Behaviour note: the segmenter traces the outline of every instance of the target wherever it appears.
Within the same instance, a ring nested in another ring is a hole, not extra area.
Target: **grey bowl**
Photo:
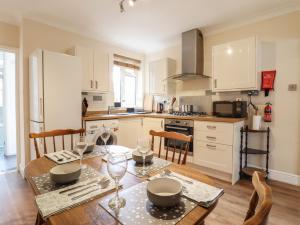
[[[81,168],[79,164],[72,163],[70,164],[59,165],[54,167],[50,170],[50,176],[51,180],[58,184],[64,184],[72,182],[78,179],[81,173]]]
[[[132,157],[135,162],[136,160],[136,163],[143,163],[143,158],[141,154],[141,153],[136,150],[132,152]],[[148,152],[145,158],[145,162],[148,163],[150,163],[152,161],[154,153],[152,152],[154,151],[149,151],[151,152]]]
[[[95,144],[93,142],[92,144],[88,144],[88,146],[85,152],[84,151],[84,155],[85,153],[89,153],[93,151],[94,149]]]
[[[159,207],[164,207],[166,208],[175,206],[179,204],[181,199],[182,187],[182,186],[180,182],[170,178],[158,178],[148,182],[147,187],[147,195],[149,200],[155,205]]]

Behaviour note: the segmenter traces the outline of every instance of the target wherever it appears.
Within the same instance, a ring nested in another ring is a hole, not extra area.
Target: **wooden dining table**
[[[113,225],[120,224],[116,219],[98,204],[100,198],[112,193],[111,192],[98,196],[97,198],[70,209],[58,214],[53,215],[47,219],[46,223],[50,225]],[[36,196],[40,194],[32,178],[34,176],[39,176],[43,174],[48,173],[51,168],[57,165],[56,163],[44,157],[31,161],[25,168],[25,177],[30,184]],[[177,224],[181,225],[204,224],[205,219],[216,206],[218,201],[217,201],[208,208],[197,206],[182,219]],[[207,176],[201,173],[198,169],[192,168],[188,166],[172,163],[168,168],[172,171],[214,186],[213,180]],[[83,163],[88,165],[103,174],[108,174],[107,169],[106,162],[104,162],[100,156],[83,160]],[[126,189],[146,180],[146,179],[137,177],[136,175],[127,172],[120,182],[123,189]],[[130,159],[127,167],[134,166]]]

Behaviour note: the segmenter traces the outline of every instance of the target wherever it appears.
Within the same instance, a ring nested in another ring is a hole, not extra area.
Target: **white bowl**
[[[147,187],[147,195],[150,201],[155,205],[159,207],[172,207],[177,205],[180,203],[182,190],[182,186],[180,182],[170,178],[158,178],[148,182]]]
[[[79,164],[71,163],[68,164],[60,165],[53,167],[50,171],[50,177],[53,182],[60,184],[64,184],[72,182],[78,179],[81,173],[81,168]]]

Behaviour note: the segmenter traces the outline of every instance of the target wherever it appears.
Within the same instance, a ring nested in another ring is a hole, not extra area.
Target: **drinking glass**
[[[145,163],[146,157],[150,150],[150,139],[144,137],[140,137],[139,139],[138,137],[137,148],[138,152],[142,155],[143,163],[143,169],[142,169],[140,174],[143,176],[147,175],[147,171],[145,165]]]
[[[105,147],[104,151],[103,149],[102,152],[105,155],[110,152],[108,151],[107,146],[107,142],[109,139],[111,135],[111,129],[104,126],[103,127],[101,135],[101,139],[103,140]]]
[[[75,151],[78,152],[78,153],[80,157],[80,163],[81,169],[82,167],[83,169],[82,164],[83,155],[86,150],[88,146],[88,142],[87,141],[86,136],[79,136],[79,138],[74,140]]]
[[[126,154],[120,153],[110,153],[108,154],[107,163],[107,169],[109,174],[112,179],[114,179],[116,188],[116,196],[111,199],[110,199],[108,204],[111,209],[119,209],[125,206],[126,202],[125,198],[119,197],[119,183],[120,179],[124,176],[127,170],[127,159]]]

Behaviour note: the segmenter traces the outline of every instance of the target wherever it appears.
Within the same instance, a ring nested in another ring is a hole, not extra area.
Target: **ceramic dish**
[[[178,205],[180,202],[182,190],[182,186],[180,182],[170,178],[158,178],[148,182],[147,187],[147,195],[150,201],[155,205],[159,207],[172,207]]]
[[[60,165],[53,167],[50,171],[50,177],[53,182],[60,184],[64,184],[72,182],[78,179],[81,173],[81,168],[79,164],[71,163],[68,164]]]
[[[88,146],[85,152],[84,153],[84,154],[89,153],[91,153],[94,149],[95,144],[93,142],[92,144],[88,144]]]
[[[140,164],[143,163],[143,158],[141,154],[141,153],[136,150],[132,152],[132,156],[133,160]],[[152,151],[151,151],[149,152],[148,152],[145,158],[145,162],[148,163],[150,163],[152,161],[153,157],[153,155],[154,155]]]

